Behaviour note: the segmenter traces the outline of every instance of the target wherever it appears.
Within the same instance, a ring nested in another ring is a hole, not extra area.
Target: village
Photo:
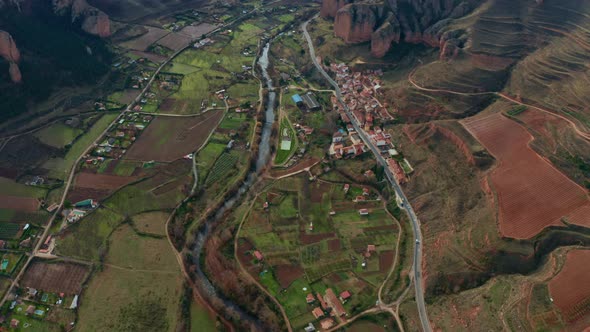
[[[351,122],[353,120],[364,130],[371,141],[380,151],[387,162],[388,167],[395,177],[396,181],[401,184],[408,182],[408,175],[412,173],[413,169],[409,162],[403,156],[392,141],[391,135],[382,129],[383,125],[393,122],[394,118],[387,109],[387,105],[380,102],[378,98],[381,86],[381,81],[379,77],[383,74],[381,70],[370,70],[363,72],[351,72],[348,66],[344,64],[332,64],[330,68],[335,74],[337,82],[341,89],[344,101],[355,119],[350,119],[335,95],[331,99],[334,109],[338,112],[343,123],[346,124],[346,129],[342,128],[333,134],[329,154],[333,159],[354,158],[368,151],[368,149],[362,141]]]

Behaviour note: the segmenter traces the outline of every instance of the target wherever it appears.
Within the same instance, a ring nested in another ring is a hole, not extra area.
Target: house
[[[80,201],[74,204],[74,207],[78,208],[82,208],[93,209],[97,207],[98,205],[99,204],[95,201],[91,199],[85,199],[87,200]]]
[[[257,250],[255,252],[254,250],[254,254],[255,258],[259,261],[262,261],[264,257],[263,256],[261,252]]]
[[[320,303],[321,307],[323,310],[327,310],[328,308],[328,306],[323,297],[320,293],[317,293],[316,295],[318,300]]]
[[[304,329],[305,332],[312,332],[316,331],[316,330],[313,324],[310,322]]]
[[[326,293],[325,297],[327,302],[333,310],[331,314],[338,317],[346,315],[346,312],[341,302],[340,302],[331,288],[326,289]]]
[[[343,138],[343,134],[342,133],[338,131],[339,132],[334,133],[332,138],[332,142],[334,143],[338,143],[342,142]]]
[[[333,211],[333,210],[329,212],[329,215],[332,216],[336,215],[336,211]]]
[[[31,305],[29,305],[26,310],[26,312],[25,310],[26,315],[31,315],[33,314],[35,310],[35,306]]]
[[[16,319],[12,319],[10,323],[10,327],[13,328],[18,328],[20,321]]]
[[[315,302],[315,296],[314,298],[313,294],[309,293],[310,294],[307,294],[306,298],[306,302],[309,304]]]
[[[367,209],[360,209],[359,211],[359,215],[364,216],[370,215],[369,214],[369,210]]]
[[[36,296],[38,292],[35,288],[29,288],[28,291],[28,295],[32,297]]]
[[[345,184],[344,187],[344,192],[347,193],[349,191],[350,187],[350,185],[349,184]]]
[[[311,111],[318,110],[322,107],[321,106],[313,94],[314,93],[309,92],[305,94],[304,94],[302,98],[305,105],[307,109]]]
[[[350,299],[351,295],[349,291],[347,290],[341,293],[339,297],[340,299],[343,303],[349,299]]]
[[[365,197],[363,196],[358,196],[352,201],[357,202],[362,202],[366,201]]]
[[[268,209],[269,207],[269,202],[267,201],[266,200],[263,204],[263,209]]]
[[[6,245],[6,242],[4,240],[0,240],[0,249],[5,249]]]
[[[371,244],[369,245],[367,245],[367,252],[375,252],[376,250],[376,246]]]
[[[69,308],[72,309],[76,309],[78,305],[78,295],[75,295]]]
[[[301,106],[305,103],[299,94],[295,94],[291,97],[293,101],[297,106]]]
[[[57,203],[53,203],[53,204],[49,206],[46,210],[49,212],[52,212],[56,210],[59,206]]]
[[[334,325],[334,321],[330,318],[327,318],[320,321],[321,328],[325,330],[329,329]]]
[[[324,316],[324,312],[323,311],[320,307],[317,307],[313,309],[312,313],[315,318],[315,319],[319,319],[319,318]]]
[[[365,196],[369,196],[370,192],[370,189],[366,187],[364,187],[363,190],[363,195]]]

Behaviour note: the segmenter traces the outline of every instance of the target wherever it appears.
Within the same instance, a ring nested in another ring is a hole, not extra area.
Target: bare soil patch
[[[76,175],[75,186],[81,188],[89,188],[101,190],[113,190],[119,188],[128,184],[138,179],[132,176],[121,176],[105,174],[95,174],[83,172]]]
[[[148,30],[148,32],[140,37],[123,43],[121,45],[126,48],[139,51],[143,51],[147,50],[149,46],[171,32],[166,31],[166,30],[154,27],[146,27]]]
[[[277,265],[275,269],[276,276],[279,283],[283,289],[287,288],[296,280],[304,275],[304,270],[301,266],[295,265]]]
[[[301,231],[300,235],[300,239],[301,243],[306,245],[319,242],[325,239],[327,239],[335,237],[335,233],[329,233],[311,234],[307,234]]]
[[[166,57],[161,55],[149,52],[136,51],[132,51],[132,55],[133,54],[137,56],[145,58],[152,62],[159,64],[163,63],[166,59]]]
[[[89,272],[89,268],[83,265],[68,263],[56,263],[52,264],[37,261],[32,263],[26,272],[22,281],[22,286],[34,288],[49,292],[58,293],[62,292],[68,295],[80,294],[83,283],[87,277]]]
[[[500,114],[497,113],[483,117],[476,117],[463,121],[463,125],[475,136],[498,161],[497,167],[492,171],[490,176],[493,186],[497,193],[499,208],[499,226],[501,234],[508,237],[526,239],[538,234],[542,229],[551,225],[563,225],[563,221],[584,225],[590,225],[590,214],[579,213],[580,209],[585,212],[590,202],[587,191],[571,180],[529,147],[529,143],[533,138],[524,127]]]
[[[20,197],[4,195],[0,195],[0,208],[6,209],[10,209],[27,212],[34,212],[38,210],[40,205],[39,201],[37,199],[29,197]]]
[[[204,34],[206,34],[214,30],[214,29],[218,26],[207,23],[203,23],[195,26],[188,26],[182,29],[180,32],[193,38],[194,39],[201,37]]]
[[[394,251],[392,250],[387,250],[389,251],[384,251],[379,254],[379,268],[380,272],[384,273],[390,270],[393,263],[394,257]]]
[[[100,189],[88,188],[75,188],[69,192],[67,196],[68,201],[75,203],[87,199],[92,199],[100,201],[107,197],[111,194],[111,190]]]
[[[328,240],[328,247],[329,251],[336,252],[341,250],[341,244],[340,239],[330,239],[332,240]]]
[[[572,320],[578,318],[588,312],[590,308],[588,304],[590,300],[590,282],[588,282],[588,276],[590,276],[590,250],[573,250],[567,253],[565,264],[560,272],[548,284],[550,294],[556,306],[561,309],[568,319]]]
[[[150,125],[130,149],[125,157],[127,159],[148,161],[153,160],[166,162],[170,162],[181,158],[185,155],[197,150],[201,146],[205,143],[211,131],[216,128],[224,113],[223,111],[212,111],[202,115],[191,117],[157,117]]]
[[[177,33],[170,33],[158,41],[158,44],[167,48],[177,51],[187,46],[191,41],[191,37],[183,34]]]

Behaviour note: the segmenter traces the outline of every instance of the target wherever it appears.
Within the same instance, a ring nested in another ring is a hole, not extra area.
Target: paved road
[[[419,313],[422,329],[427,332],[432,331],[427,315],[422,286],[423,282],[422,275],[422,236],[419,221],[407,198],[388,167],[386,161],[382,156],[377,148],[371,141],[366,133],[355,121],[351,111],[344,102],[342,96],[341,91],[338,85],[326,72],[318,62],[316,56],[312,40],[307,30],[308,20],[301,26],[309,47],[309,53],[314,64],[327,81],[334,87],[337,97],[351,121],[354,128],[365,144],[370,148],[376,159],[384,168],[387,177],[401,201],[402,208],[405,210],[411,222],[415,237],[413,273],[416,294],[415,295]]]

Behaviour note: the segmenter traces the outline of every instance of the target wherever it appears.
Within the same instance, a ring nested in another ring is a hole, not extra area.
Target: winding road
[[[422,243],[422,235],[418,218],[399,184],[395,180],[393,175],[387,166],[386,160],[382,156],[377,148],[371,141],[365,132],[354,119],[351,111],[343,100],[340,88],[337,83],[330,77],[317,60],[313,43],[307,29],[308,23],[317,17],[317,16],[302,24],[301,28],[303,32],[309,48],[309,54],[315,66],[322,75],[334,88],[336,96],[351,120],[353,127],[365,144],[370,148],[378,163],[384,167],[385,173],[401,202],[401,207],[407,214],[411,222],[415,238],[413,269],[413,276],[415,287],[415,296],[422,328],[425,332],[431,332],[432,330],[427,314],[426,307],[424,300],[422,264],[422,254],[423,250]]]

